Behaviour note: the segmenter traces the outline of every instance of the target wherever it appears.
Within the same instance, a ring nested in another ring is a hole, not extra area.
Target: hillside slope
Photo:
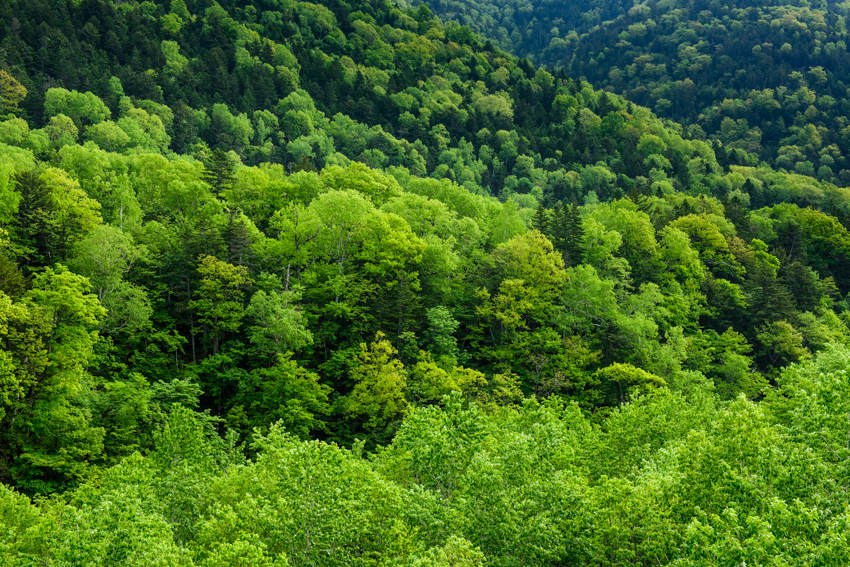
[[[101,0],[49,5],[35,0],[16,0],[1,7],[0,61],[29,92],[20,106],[33,127],[42,126],[60,112],[70,116],[81,140],[98,140],[109,149],[188,152],[202,159],[210,147],[235,151],[248,165],[269,161],[292,167],[304,158],[317,167],[352,159],[378,167],[403,166],[415,174],[454,180],[475,192],[517,197],[522,204],[582,201],[591,190],[601,200],[636,189],[646,194],[679,190],[722,196],[744,183],[724,179],[731,165],[756,166],[758,162],[735,147],[753,148],[731,140],[723,147],[682,136],[675,125],[665,123],[633,104],[562,76],[556,77],[482,43],[465,28],[438,23],[425,8],[406,13],[385,2],[352,7],[339,3],[256,2],[173,4],[114,4]],[[799,177],[760,173],[748,187],[756,187],[753,203],[769,203],[791,199],[804,204],[845,207],[845,193]],[[799,135],[811,134],[808,143],[795,146],[803,152],[835,153],[835,172],[840,172],[840,152],[809,125]],[[643,134],[662,137],[667,166],[657,167],[637,147]],[[51,86],[95,94],[105,102],[106,109],[90,109],[56,91],[48,101]],[[129,140],[113,131],[124,121]]]
[[[432,4],[440,17],[459,21],[492,38],[500,46],[542,65],[563,69],[568,76],[586,78],[597,88],[621,94],[665,117],[684,123],[693,137],[720,139],[726,146],[744,148],[777,166],[845,184],[850,180],[850,163],[846,163],[850,142],[847,120],[850,56],[847,52],[846,5],[811,6],[807,3],[739,3],[650,1],[624,10],[617,2],[604,3],[577,20],[563,3],[533,2],[522,8],[496,2],[460,2]]]
[[[402,10],[383,2],[129,2],[20,0],[0,5],[0,477],[0,564],[124,567],[482,567],[620,565],[848,564],[847,517],[850,330],[850,190],[805,175],[773,169],[743,149],[681,135],[683,128],[617,96],[535,68],[422,9]]]

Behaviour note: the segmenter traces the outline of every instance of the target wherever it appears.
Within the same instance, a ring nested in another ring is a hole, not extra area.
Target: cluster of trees
[[[780,168],[844,184],[850,182],[847,93],[849,64],[846,4],[812,5],[807,2],[774,3],[698,2],[688,4],[660,1],[628,7],[612,1],[594,7],[580,6],[579,19],[572,13],[580,4],[538,1],[519,7],[510,2],[439,2],[432,5],[439,16],[466,24],[511,51],[534,62],[563,70],[569,76],[586,78],[598,89],[620,93],[637,103],[652,108],[656,114],[685,123],[689,136],[719,140],[728,148],[743,148]]]
[[[0,6],[0,104],[0,483],[0,557],[11,564],[100,565],[355,565],[442,566],[607,564],[729,565],[780,558],[787,563],[846,564],[846,362],[850,357],[850,190],[802,174],[773,169],[746,150],[682,136],[680,128],[621,98],[537,69],[485,44],[467,28],[440,23],[424,8],[403,11],[388,4],[265,2],[124,3],[15,1]]]
[[[383,1],[362,5],[273,2],[114,3],[103,0],[49,3],[33,0],[15,0],[0,7],[0,62],[5,106],[23,121],[5,123],[0,132],[2,142],[29,148],[44,162],[66,143],[88,141],[111,152],[191,155],[203,162],[213,150],[232,151],[244,164],[277,163],[291,171],[360,162],[376,168],[404,167],[415,175],[452,180],[473,192],[514,199],[526,208],[597,198],[603,200],[636,190],[647,195],[683,191],[722,198],[735,189],[746,190],[756,206],[784,202],[847,209],[843,153],[839,124],[783,118],[796,137],[779,145],[743,143],[749,132],[743,114],[703,113],[728,135],[709,141],[699,131],[664,122],[640,107],[559,72],[551,74],[482,41],[469,28],[436,20],[425,6],[404,10]],[[843,121],[839,78],[827,70],[828,97],[816,67],[788,78],[787,95],[809,97],[837,121]],[[759,161],[759,147],[776,149],[760,156],[775,161],[774,169]],[[818,57],[841,57],[843,52],[824,48]],[[706,76],[704,84],[724,85],[715,75]],[[733,167],[755,167],[759,171],[734,172]],[[807,111],[795,102],[787,112]]]
[[[222,439],[195,412],[173,404],[147,457],[134,454],[62,499],[44,499],[35,504],[19,493],[0,486],[1,558],[13,565],[53,565],[253,567],[375,565],[446,567],[600,565],[667,565],[671,567],[758,564],[842,566],[850,560],[845,488],[847,481],[848,347],[834,343],[810,361],[783,369],[775,391],[758,405],[742,396],[724,405],[703,388],[684,393],[659,386],[615,410],[600,424],[594,424],[574,405],[554,396],[542,403],[533,399],[488,410],[456,391],[437,404],[410,410],[392,443],[378,453],[365,453],[361,443],[347,449],[321,441],[301,441],[278,424],[253,438],[248,461],[232,438]]]
[[[453,21],[469,27],[503,49],[531,61],[540,66],[553,66],[562,61],[564,48],[599,26],[623,17],[635,3],[607,0],[580,0],[573,2],[558,2],[554,0],[539,0],[518,2],[506,0],[434,0],[426,3],[437,16],[446,21]],[[403,0],[400,5],[417,7],[424,3],[417,0]]]
[[[635,190],[627,197],[533,210],[476,194],[449,180],[417,177],[404,168],[371,169],[359,163],[288,174],[280,164],[236,165],[234,157],[218,150],[204,164],[188,156],[108,152],[92,144],[67,144],[55,151],[50,163],[38,162],[30,149],[2,145],[0,171],[5,205],[0,273],[2,364],[2,480],[31,495],[72,489],[137,451],[150,452],[177,405],[237,445],[277,424],[302,440],[317,437],[347,446],[362,438],[367,450],[392,442],[414,408],[436,408],[452,395],[490,415],[530,398],[567,400],[590,422],[601,424],[629,403],[660,390],[686,396],[699,391],[721,404],[742,396],[757,400],[771,392],[783,369],[848,340],[850,234],[838,218],[817,210],[784,203],[751,211],[747,193],[737,190],[726,200],[676,193],[648,197]]]

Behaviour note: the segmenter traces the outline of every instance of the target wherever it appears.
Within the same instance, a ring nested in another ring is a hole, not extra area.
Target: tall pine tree
[[[563,207],[559,201],[554,208],[550,225],[550,239],[555,249],[564,252],[566,233],[563,212],[566,207]]]
[[[551,224],[549,213],[542,204],[540,204],[534,216],[532,217],[531,222],[532,227],[551,239],[552,235]]]
[[[22,263],[27,267],[32,268],[50,265],[56,258],[56,204],[51,190],[38,173],[31,171],[22,171],[14,176],[15,187],[21,196],[17,213],[12,224],[16,240],[24,248],[17,253],[22,257]]]
[[[232,186],[235,179],[234,175],[235,165],[229,155],[220,149],[216,149],[206,161],[201,178],[212,187],[214,194],[218,197],[223,190]]]
[[[583,263],[584,248],[583,241],[584,235],[583,222],[577,204],[574,202],[571,207],[563,207],[563,212],[565,231],[565,245],[564,250],[567,262],[571,266],[575,266]]]

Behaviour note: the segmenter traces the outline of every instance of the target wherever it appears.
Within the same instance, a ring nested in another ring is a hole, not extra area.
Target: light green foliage
[[[378,333],[371,344],[361,343],[359,352],[351,372],[351,378],[356,384],[350,396],[343,401],[343,410],[348,417],[360,419],[370,428],[385,428],[395,421],[402,417],[408,406],[404,396],[404,389],[406,382],[406,372],[404,366],[395,356],[398,351],[384,338],[382,333]]]
[[[779,388],[770,395],[769,411],[773,412],[779,423],[786,427],[793,438],[816,450],[834,468],[839,478],[848,478],[847,459],[848,449],[844,440],[848,429],[846,421],[848,397],[844,394],[850,386],[846,374],[848,352],[846,347],[832,344],[813,359],[784,369],[778,381]]]
[[[217,353],[221,337],[228,332],[234,332],[238,329],[245,314],[245,309],[241,287],[253,282],[244,267],[231,265],[212,256],[202,256],[197,271],[202,276],[196,299],[190,301],[190,307],[198,312],[199,322],[208,326],[213,339],[213,352]]]
[[[429,333],[434,346],[434,353],[439,357],[445,357],[456,360],[459,353],[457,346],[457,339],[453,336],[459,326],[459,322],[454,319],[449,309],[443,306],[439,306],[428,309],[427,316],[429,324]]]
[[[617,363],[597,371],[596,375],[604,386],[613,390],[615,396],[619,397],[620,403],[631,401],[632,397],[642,394],[650,394],[654,389],[667,386],[666,382],[659,377],[628,364]]]
[[[90,92],[80,93],[76,91],[70,91],[60,88],[50,88],[45,95],[45,118],[50,118],[59,115],[64,115],[70,117],[78,127],[81,125],[96,124],[110,118],[111,112],[99,98]]]
[[[454,536],[450,536],[445,546],[433,548],[421,555],[409,558],[405,565],[411,567],[482,567],[487,565],[486,557],[478,548],[474,548],[468,540]]]
[[[355,163],[345,168],[337,166],[332,166],[323,170],[320,178],[324,187],[332,191],[354,190],[369,198],[377,208],[387,201],[401,194],[401,188],[393,178],[382,174],[359,163]]]
[[[71,248],[103,221],[100,212],[101,206],[97,201],[91,198],[83,191],[78,182],[61,169],[55,168],[48,168],[40,176],[52,193],[52,199],[55,206],[55,226],[56,234],[54,244],[64,259]]]
[[[174,542],[169,524],[154,503],[157,498],[155,469],[137,455],[109,471],[98,490],[84,490],[77,494],[73,505],[59,505],[52,509],[38,528],[46,544],[35,556],[43,560],[49,558],[57,565],[95,564],[116,567],[120,565],[136,566],[153,565],[167,567],[185,565],[179,546]]]
[[[87,127],[85,131],[85,138],[92,141],[104,150],[114,152],[120,151],[127,147],[131,141],[130,136],[116,124],[111,121],[105,121]]]
[[[170,143],[171,140],[160,117],[143,109],[130,106],[122,113],[122,117],[117,122],[117,127],[124,132],[128,139],[127,146],[144,152],[163,153]],[[116,139],[121,136],[115,133]],[[105,131],[98,128],[97,132]]]
[[[202,508],[209,496],[209,486],[218,473],[232,464],[224,441],[214,433],[208,416],[200,415],[185,407],[175,403],[171,407],[168,416],[160,430],[155,435],[155,450],[149,459],[156,472],[154,488],[163,507],[161,513],[173,532],[174,540],[179,543],[191,538],[196,531]]]
[[[0,111],[6,114],[14,114],[18,110],[18,106],[26,97],[28,93],[27,89],[5,70],[0,70]]]
[[[326,253],[332,261],[336,262],[341,274],[346,262],[350,256],[350,245],[368,215],[374,208],[361,194],[352,190],[334,191],[321,194],[311,203],[310,208],[318,217],[324,228],[321,232],[322,240],[326,247]]]
[[[618,232],[622,236],[621,255],[628,261],[634,275],[640,281],[644,281],[655,267],[656,257],[658,252],[654,229],[647,214],[633,209],[634,205],[629,200],[621,200],[613,203],[600,205],[593,210],[590,217],[601,223],[606,229]]]
[[[86,276],[91,283],[101,305],[107,309],[108,313],[102,324],[105,331],[114,333],[122,329],[135,330],[142,328],[148,321],[153,312],[144,289],[123,280],[144,253],[144,249],[134,244],[131,238],[116,228],[102,225],[97,227],[75,246],[73,259],[70,263],[71,268],[81,275]]]
[[[249,146],[254,134],[249,118],[244,114],[233,115],[225,104],[216,104],[212,106],[211,123],[210,128],[215,132],[216,142],[241,150],[243,148]]]
[[[78,127],[74,123],[71,118],[61,113],[51,117],[44,129],[51,145],[55,147],[60,147],[72,144],[76,141],[79,131]]]
[[[0,123],[0,143],[6,144],[12,146],[20,146],[24,139],[29,136],[30,129],[26,121],[19,118],[13,118]]]
[[[744,273],[743,268],[729,252],[728,242],[718,227],[708,215],[689,215],[672,222],[670,226],[678,229],[687,234],[691,240],[692,247],[699,252],[701,261],[716,274],[738,276]]]
[[[256,325],[250,328],[250,340],[264,352],[275,354],[297,349],[313,342],[312,334],[306,329],[301,312],[296,305],[301,299],[301,293],[297,291],[269,291],[259,290],[252,297],[244,314],[255,319]]]
[[[453,392],[461,392],[468,397],[474,397],[479,393],[479,389],[487,385],[483,374],[473,369],[464,368],[455,366],[447,369],[434,361],[429,353],[425,351],[419,351],[419,360],[408,368],[408,374],[405,389],[405,398],[410,402],[420,405],[427,403],[439,402],[444,396]],[[443,358],[440,362],[447,360]]]
[[[166,61],[166,72],[173,75],[176,75],[183,71],[188,63],[188,59],[179,53],[179,45],[173,41],[163,40],[161,44],[161,49]],[[172,29],[176,28],[179,32],[179,26],[184,23],[173,17],[169,20],[172,22]],[[188,16],[184,3],[183,9]],[[169,18],[170,15],[163,18]]]
[[[665,270],[673,276],[687,288],[692,288],[700,283],[704,277],[704,266],[700,261],[698,252],[692,248],[686,233],[674,227],[668,225],[661,232],[660,258]]]
[[[585,263],[606,277],[621,280],[626,278],[630,268],[627,260],[615,256],[616,251],[622,246],[623,238],[617,231],[605,229],[603,225],[592,218],[588,218],[582,223],[585,232],[583,246]]]
[[[361,564],[361,556],[381,557],[390,562],[405,558],[412,546],[413,529],[401,515],[404,504],[402,490],[375,472],[367,462],[336,446],[317,441],[301,442],[284,432],[282,427],[274,426],[267,436],[257,438],[256,447],[260,455],[254,463],[238,468],[219,480],[209,493],[217,501],[210,509],[194,546],[199,563],[213,559],[219,546],[237,546],[242,539],[252,547],[260,547],[253,534],[263,534],[264,552],[276,564],[333,566]],[[256,556],[259,550],[249,550]]]
[[[73,274],[59,264],[55,269],[47,268],[33,279],[32,288],[15,304],[4,295],[0,295],[3,312],[0,316],[4,355],[0,360],[3,368],[2,399],[5,431],[2,442],[8,455],[15,454],[16,458],[7,458],[5,467],[11,467],[16,481],[34,491],[53,491],[65,482],[79,480],[87,476],[91,458],[96,457],[103,449],[103,428],[92,427],[89,409],[80,404],[86,383],[90,378],[86,371],[94,359],[94,348],[98,341],[97,328],[105,313],[85,278]]]

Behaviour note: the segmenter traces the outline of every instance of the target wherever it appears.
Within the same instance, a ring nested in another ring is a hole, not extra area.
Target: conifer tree
[[[749,234],[747,219],[749,212],[746,206],[736,194],[729,198],[724,198],[722,202],[724,206],[726,216],[736,227],[740,236],[747,238]]]
[[[645,212],[649,212],[650,204],[647,198],[644,194],[639,191],[637,185],[634,185],[631,190],[628,197],[635,203],[640,211]]]
[[[582,219],[576,203],[573,203],[571,207],[563,207],[564,224],[566,230],[565,251],[569,265],[574,266],[581,264],[583,260],[584,251],[583,244],[584,232]]]
[[[562,206],[560,202],[558,202],[553,211],[552,219],[550,225],[550,230],[551,234],[550,238],[554,248],[562,252],[565,250],[566,228],[564,221],[564,212],[566,208]]]
[[[549,213],[541,203],[531,220],[532,227],[548,237],[546,238],[551,238],[551,232],[552,232],[550,219],[549,217]]]
[[[18,241],[24,246],[22,253],[25,265],[32,267],[48,265],[55,250],[56,236],[56,223],[55,219],[56,205],[50,189],[40,175],[32,171],[22,171],[14,176],[15,187],[20,195],[18,210],[13,223],[13,229]]]
[[[229,156],[225,152],[220,149],[215,149],[212,154],[206,161],[202,175],[202,180],[206,182],[212,187],[214,194],[218,197],[222,190],[231,187],[235,179],[234,175],[235,165]]]
[[[291,169],[291,173],[295,173],[301,171],[312,172],[316,172],[317,169],[310,158],[306,154],[302,154],[302,155],[298,163],[294,164]]]

